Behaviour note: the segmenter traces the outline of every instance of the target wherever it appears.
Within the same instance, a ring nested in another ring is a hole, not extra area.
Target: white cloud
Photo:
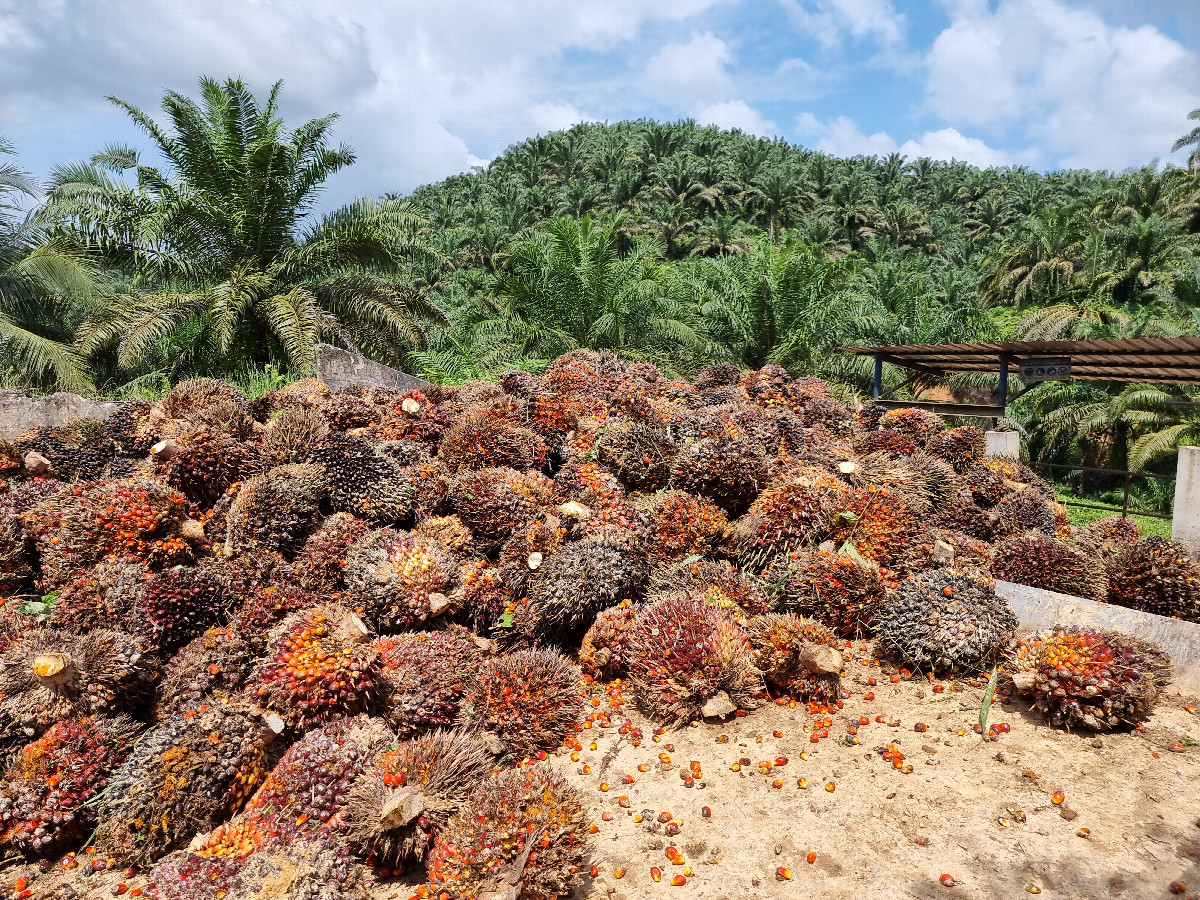
[[[781,134],[778,126],[773,122],[764,118],[760,113],[743,100],[733,100],[711,104],[700,111],[695,117],[697,122],[702,125],[714,125],[722,129],[738,129],[749,134],[766,137],[771,137]]]
[[[905,17],[896,11],[890,0],[785,0],[785,5],[797,27],[820,42],[827,49],[836,48],[847,34],[855,40],[870,39],[884,47],[892,47],[902,43],[905,27]]]
[[[1014,154],[989,146],[979,138],[965,136],[953,128],[925,132],[918,139],[908,139],[901,145],[888,132],[881,131],[865,135],[853,120],[842,115],[824,124],[810,113],[804,113],[798,119],[796,125],[798,133],[817,138],[815,149],[838,156],[885,156],[897,151],[911,159],[926,157],[945,161],[958,160],[982,167],[1001,166],[1028,160],[1029,154]]]
[[[673,42],[665,45],[647,61],[645,70],[646,84],[650,91],[664,103],[677,106],[682,100],[704,103],[725,97],[731,89],[731,82],[726,67],[732,57],[726,44],[710,32],[696,33],[687,42]]]
[[[1119,168],[1167,155],[1174,138],[1184,131],[1186,112],[1200,104],[1200,62],[1193,53],[1152,26],[1128,27],[1109,26],[1097,13],[1051,0],[1001,0],[993,10],[987,2],[963,2],[949,8],[951,23],[934,41],[927,57],[926,105],[949,123],[982,126],[997,134],[1017,132],[1066,166]]]

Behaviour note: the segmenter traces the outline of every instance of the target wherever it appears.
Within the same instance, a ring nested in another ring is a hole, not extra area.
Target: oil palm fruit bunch
[[[26,513],[26,526],[41,560],[44,584],[59,587],[74,571],[92,566],[107,557],[131,556],[156,569],[171,565],[191,563],[195,557],[193,541],[203,538],[203,527],[189,516],[190,508],[182,494],[158,482],[141,479],[125,479],[74,486]]]
[[[832,397],[813,397],[805,402],[803,408],[805,425],[822,427],[840,438],[848,438],[853,434],[856,423],[853,413],[842,404]]]
[[[0,597],[13,597],[31,593],[33,572],[26,550],[23,523],[18,516],[4,516],[0,512]]]
[[[886,563],[902,552],[916,528],[916,523],[906,508],[901,497],[893,494],[886,488],[868,486],[831,498],[828,537],[838,547],[851,546],[858,553],[879,563]]]
[[[359,428],[368,428],[376,423],[381,417],[378,408],[366,398],[350,392],[342,392],[332,395],[321,403],[317,408],[331,430],[346,432]]]
[[[994,559],[992,572],[995,578],[1065,594],[1104,601],[1107,591],[1107,580],[1103,562],[1077,548],[1039,531],[1033,531],[1003,540],[993,546]]]
[[[439,457],[447,472],[452,474],[462,469],[479,469],[501,467],[509,467],[522,471],[530,469],[540,470],[545,463],[547,449],[545,443],[537,434],[506,417],[492,415],[482,410],[468,415],[451,426],[445,433],[439,445]]]
[[[577,429],[582,406],[579,402],[568,398],[555,396],[539,392],[529,398],[528,417],[527,425],[545,441],[549,452],[556,454],[560,454],[568,434]]]
[[[1043,495],[1031,490],[1021,490],[1008,493],[990,510],[993,538],[995,540],[1031,531],[1038,531],[1048,534],[1054,534],[1056,529],[1055,515],[1050,503]]]
[[[765,455],[757,442],[748,439],[727,437],[701,438],[688,444],[680,450],[673,463],[671,481],[673,485],[692,494],[710,499],[728,513],[740,513],[754,500],[766,481],[767,465]]]
[[[929,453],[949,463],[957,473],[961,473],[974,463],[982,459],[985,454],[985,438],[982,430],[974,426],[961,426],[937,433],[928,439],[926,447]]]
[[[211,571],[197,567],[176,566],[155,574],[146,581],[144,597],[132,610],[130,631],[162,658],[167,659],[178,649],[211,626],[221,624],[228,618],[230,601],[225,583]]]
[[[453,593],[452,606],[456,611],[456,617],[480,635],[490,635],[513,596],[500,569],[485,559],[473,559],[459,565],[458,584]]]
[[[414,390],[393,398],[387,404],[381,404],[383,411],[379,423],[371,428],[371,433],[376,441],[395,440],[413,440],[432,446],[438,445],[450,422],[440,406],[422,391]]]
[[[245,806],[232,820],[219,826],[201,842],[193,845],[198,855],[215,857],[244,855],[246,851],[265,849],[320,830],[340,820],[354,783],[395,740],[395,736],[378,720],[362,716],[335,721],[309,732],[288,748]],[[274,828],[275,822],[287,825],[285,829]]]
[[[530,649],[484,659],[478,674],[469,686],[461,702],[459,724],[486,732],[495,738],[489,738],[490,748],[521,756],[531,756],[542,750],[555,750],[580,721],[582,707],[581,676],[580,669],[559,653],[550,650]]]
[[[470,530],[478,548],[484,552],[500,547],[519,526],[532,519],[538,518],[549,503],[553,490],[553,483],[540,473],[521,473],[509,467],[459,472],[451,484],[450,495],[457,515]]]
[[[312,593],[330,594],[341,590],[344,586],[344,571],[347,555],[352,545],[367,533],[369,527],[365,522],[348,513],[335,513],[323,520],[314,532],[307,538],[303,550],[296,555],[292,568],[301,587]]]
[[[515,900],[550,900],[570,894],[579,880],[587,845],[586,815],[580,795],[563,778],[544,766],[515,769],[486,778],[473,800],[459,809],[440,831],[426,861],[431,894],[451,898],[511,898]]]
[[[96,715],[114,715],[135,710],[146,696],[157,673],[153,663],[133,638],[121,632],[101,629],[76,632],[58,628],[42,628],[29,631],[17,638],[0,657],[0,715],[8,737],[36,737],[56,722]]]
[[[501,549],[496,565],[511,597],[521,597],[527,594],[530,579],[543,563],[561,549],[568,532],[567,526],[559,516],[552,513],[540,519],[529,520],[514,530]],[[565,504],[559,509],[570,509],[584,515],[593,511],[578,504],[572,506]]]
[[[1127,547],[1110,558],[1107,565],[1108,574],[1109,602],[1165,616],[1173,616],[1187,621],[1200,622],[1200,568],[1181,544],[1159,537],[1149,537]]]
[[[946,501],[936,506],[926,522],[930,526],[964,533],[978,540],[989,542],[993,536],[993,522],[987,510],[976,504],[970,492],[964,490],[956,494]]]
[[[379,655],[385,681],[384,716],[400,737],[406,738],[425,731],[452,726],[459,716],[462,701],[471,681],[482,668],[484,655],[478,638],[462,630],[450,630],[439,632],[417,632],[379,638],[373,644]]]
[[[201,428],[165,442],[165,446],[156,445],[152,471],[169,485],[183,493],[190,501],[205,509],[210,508],[234,482],[248,477],[257,465],[257,456],[250,447],[224,431]]]
[[[939,489],[930,481],[942,477],[951,483],[955,477],[948,465],[942,464],[945,469],[944,475],[932,468],[912,460],[910,456],[895,456],[887,452],[878,451],[841,461],[836,464],[837,474],[853,488],[863,490],[871,488],[884,489],[912,515],[924,518],[929,513],[938,499]]]
[[[679,448],[670,437],[649,425],[623,418],[615,418],[606,422],[597,441],[597,455],[602,462],[612,467],[613,472],[626,484],[633,488],[644,490],[656,490],[664,487],[671,476],[671,467]]]
[[[756,707],[766,687],[754,664],[748,636],[728,612],[685,595],[672,595],[643,608],[631,628],[627,645],[630,677],[638,704],[655,721],[676,724],[705,716],[724,717],[739,709]]]
[[[16,459],[25,459],[29,453],[37,453],[48,463],[52,474],[63,481],[91,481],[99,479],[116,452],[116,447],[105,431],[101,421],[93,419],[78,419],[61,428],[36,427],[24,431],[13,440],[12,447]]]
[[[639,600],[644,590],[646,575],[644,558],[638,548],[622,538],[621,531],[611,530],[566,545],[540,564],[529,579],[528,596],[537,612],[542,635],[565,646],[574,645],[594,621],[597,613],[624,600]]]
[[[334,512],[347,512],[377,525],[389,525],[407,521],[412,517],[414,509],[414,493],[412,484],[399,465],[378,453],[364,437],[340,432],[333,432],[310,449],[305,458],[306,462],[323,467],[324,478],[328,486],[328,505]]]
[[[738,386],[742,373],[736,365],[728,364],[716,364],[705,368],[698,372],[693,381],[696,388],[702,392],[721,387]]]
[[[373,860],[378,867],[393,868],[423,861],[436,835],[442,831],[457,810],[473,801],[493,764],[493,758],[475,735],[468,731],[439,729],[399,744],[385,752],[354,781],[349,792],[341,827],[346,840],[360,857]]]
[[[842,654],[838,648],[842,642],[831,630],[812,620],[802,618],[790,613],[772,614],[753,617],[747,625],[753,660],[769,687],[779,693],[800,700],[825,704],[835,703],[840,698],[840,677],[843,666]]]
[[[104,560],[92,568],[77,573],[63,586],[51,611],[48,623],[51,627],[81,630],[110,627],[129,628],[132,610],[144,600],[147,582],[151,576],[144,564],[130,557]]]
[[[435,541],[460,560],[473,552],[473,539],[470,531],[462,521],[455,515],[429,517],[420,522],[413,530],[413,536]]]
[[[800,554],[768,575],[780,577],[783,604],[787,611],[812,619],[845,638],[860,638],[874,634],[878,607],[896,584],[891,573],[859,554],[815,550]]]
[[[1135,520],[1121,516],[1107,516],[1089,523],[1082,528],[1076,536],[1076,543],[1092,552],[1098,553],[1106,559],[1137,543],[1140,537],[1140,528]]]
[[[243,411],[248,410],[249,402],[245,395],[234,385],[222,380],[209,378],[198,378],[181,381],[158,403],[158,411],[164,419],[187,419],[194,416],[198,411],[227,405]]]
[[[1012,680],[1019,693],[1034,700],[1034,706],[1052,725],[1104,731],[1145,721],[1171,678],[1172,668],[1168,655],[1159,647],[1134,635],[1120,632],[1056,627],[1051,631],[1038,633],[1020,642],[1014,652]]]
[[[904,433],[893,429],[879,429],[859,433],[855,438],[853,444],[856,453],[863,455],[875,453],[885,453],[892,457],[906,456],[916,451],[919,446],[916,440]]]
[[[255,664],[254,646],[233,626],[220,626],[209,629],[182,648],[164,668],[157,696],[156,719],[162,721],[181,708],[198,703],[207,697],[222,699],[235,696],[241,692]]]
[[[647,535],[647,554],[650,565],[658,565],[695,555],[706,556],[713,551],[725,534],[729,523],[725,516],[715,504],[681,491],[665,491],[646,497],[637,507]]]
[[[649,599],[656,600],[672,594],[686,594],[716,608],[725,610],[739,621],[774,611],[774,604],[760,582],[725,560],[689,559],[656,569],[651,578]]]
[[[285,583],[281,579],[279,583],[266,586],[256,586],[247,592],[241,606],[234,614],[230,623],[236,630],[240,638],[258,655],[264,650],[273,630],[291,614],[312,608],[321,603],[320,594],[307,592],[303,587]],[[281,567],[282,571],[287,572],[286,567]]]
[[[364,712],[381,689],[381,666],[365,625],[356,615],[338,604],[329,603],[291,614],[273,631],[267,643],[267,655],[251,676],[247,689],[248,695],[265,708],[277,714],[288,725],[302,730],[316,724]]]
[[[924,446],[935,436],[945,430],[945,421],[935,413],[914,407],[889,410],[880,417],[878,427],[882,429],[892,429],[907,435]]]
[[[156,432],[150,424],[151,403],[147,401],[129,401],[118,406],[104,422],[104,430],[107,437],[114,443],[117,453],[129,457],[144,458],[158,438]]]
[[[992,571],[993,553],[989,544],[961,532],[943,528],[927,527],[916,533],[909,541],[902,555],[894,560],[892,568],[899,576],[904,577],[935,568],[947,567],[975,571],[988,576]]]
[[[45,856],[70,847],[88,835],[95,824],[94,806],[88,803],[106,788],[111,772],[124,761],[140,728],[129,717],[96,717],[75,720],[65,720],[54,725],[42,736],[13,755],[0,785],[0,843],[27,854]]]
[[[896,591],[889,593],[877,610],[877,628],[880,645],[921,671],[931,672],[977,671],[1000,660],[1010,646],[1018,621],[1008,603],[997,595],[992,581],[976,573],[940,568],[916,575],[900,583]]]
[[[458,560],[438,542],[408,533],[385,528],[365,534],[348,550],[344,572],[345,581],[352,601],[362,607],[365,622],[379,633],[388,633],[407,629],[449,612],[451,603],[450,596],[458,574]]]
[[[752,571],[762,571],[775,559],[808,547],[814,547],[827,538],[832,507],[848,489],[833,477],[823,473],[806,473],[791,477],[764,489],[751,506],[741,524],[745,529],[739,558],[744,567]]]
[[[600,612],[592,626],[583,637],[579,651],[578,660],[581,669],[585,674],[602,681],[608,681],[625,676],[628,671],[628,643],[629,631],[639,612],[638,608],[627,601]]]
[[[321,466],[306,464],[289,464],[277,467],[262,475],[254,477],[242,485],[228,513],[224,554],[230,556],[242,553],[254,554],[264,550],[277,551],[289,559],[301,549],[320,517],[320,506],[329,489]]]
[[[316,444],[325,438],[330,432],[329,421],[313,408],[301,405],[290,405],[279,412],[264,428],[261,443],[261,450],[264,463],[270,467],[300,462]]]
[[[126,864],[141,865],[156,859],[200,833],[205,833],[242,807],[266,774],[267,743],[274,735],[258,713],[246,706],[216,702],[187,707],[150,729],[136,745],[119,770],[111,778],[100,802],[96,842]]]

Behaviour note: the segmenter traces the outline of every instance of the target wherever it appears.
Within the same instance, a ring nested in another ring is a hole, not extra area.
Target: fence
[[[1176,481],[1177,475],[1164,475],[1142,472],[1136,472],[1040,462],[1035,462],[1030,464],[1033,469],[1058,469],[1111,476],[1123,476],[1123,497],[1121,506],[1115,506],[1070,500],[1061,500],[1065,505],[1120,513],[1123,518],[1132,513],[1136,515],[1168,520],[1172,520],[1173,515],[1160,512],[1129,508],[1129,497],[1132,478],[1142,478],[1163,481]]]

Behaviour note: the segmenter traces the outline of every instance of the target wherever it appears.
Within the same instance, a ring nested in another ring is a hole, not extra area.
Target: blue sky
[[[337,110],[342,115],[335,136],[356,148],[360,162],[330,182],[327,203],[412,187],[477,165],[527,137],[585,120],[693,118],[847,155],[898,152],[991,165],[1024,164],[1042,170],[1076,167],[1118,169],[1168,158],[1172,140],[1190,128],[1185,115],[1200,104],[1200,4],[1191,0],[661,0],[422,0],[236,0],[108,2],[101,0],[0,0],[0,133],[18,146],[21,164],[39,177],[61,162],[85,158],[110,141],[145,145],[131,123],[103,98],[113,94],[155,112],[164,88],[194,93],[198,76],[242,77],[258,90],[284,78],[284,111],[291,122]]]

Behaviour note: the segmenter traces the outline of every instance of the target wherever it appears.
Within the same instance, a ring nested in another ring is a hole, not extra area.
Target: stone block
[[[424,380],[328,344],[318,344],[315,349],[315,377],[326,384],[332,392],[337,392],[355,386],[378,387],[393,390],[404,391],[426,388],[431,384]]]

